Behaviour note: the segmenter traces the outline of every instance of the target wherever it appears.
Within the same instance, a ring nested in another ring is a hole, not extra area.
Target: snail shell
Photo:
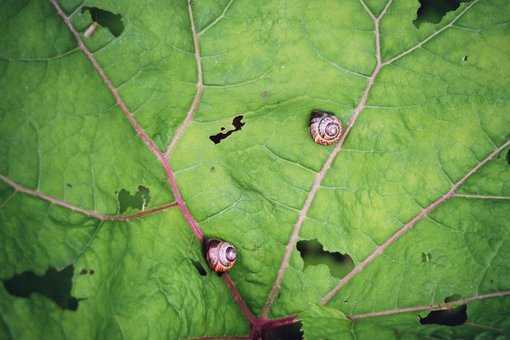
[[[342,132],[342,127],[340,122],[338,118],[333,114],[328,112],[315,110],[312,113],[310,121],[310,133],[314,141],[319,144],[326,145],[330,145],[336,142],[341,138]]]
[[[236,261],[237,256],[235,247],[231,244],[225,241],[217,239],[207,239],[204,244],[205,248],[205,254],[207,262],[209,266],[214,272],[221,273],[227,272],[229,270],[233,267]]]

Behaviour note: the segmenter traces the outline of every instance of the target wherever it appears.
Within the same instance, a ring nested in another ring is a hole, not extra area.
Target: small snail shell
[[[315,110],[312,113],[310,121],[310,133],[314,141],[319,144],[326,145],[330,145],[336,142],[341,138],[342,132],[342,128],[341,124],[339,120],[334,114],[327,112]]]
[[[234,266],[237,256],[235,247],[231,244],[225,241],[220,240],[216,239],[207,239],[204,243],[204,247],[206,259],[209,266],[214,272],[221,273],[225,272],[229,270]]]

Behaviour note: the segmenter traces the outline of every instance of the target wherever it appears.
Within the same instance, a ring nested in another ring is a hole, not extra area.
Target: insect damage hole
[[[131,194],[127,189],[122,189],[118,192],[117,197],[118,195],[119,212],[123,213],[130,208],[138,210],[143,210],[147,207],[150,200],[150,190],[146,187],[139,185],[136,194]]]
[[[468,305],[464,304],[448,310],[444,310],[432,311],[425,317],[418,316],[418,319],[421,325],[434,324],[449,326],[456,326],[464,324],[468,320],[467,311],[467,306]],[[458,294],[445,298],[445,303],[453,302],[461,298]]]
[[[341,278],[344,276],[354,268],[354,264],[350,256],[346,254],[342,254],[338,252],[333,252],[325,251],[321,243],[317,239],[312,240],[304,240],[298,241],[296,248],[299,251],[304,262],[304,267],[322,264],[328,265],[331,275],[337,278]]]
[[[32,293],[38,293],[52,300],[60,307],[65,310],[77,311],[79,300],[71,295],[72,283],[72,279],[74,271],[74,266],[70,265],[60,270],[53,268],[49,268],[44,275],[39,276],[31,271],[27,271],[20,274],[17,274],[10,278],[3,281],[5,287],[8,293],[14,296],[25,298],[29,298]]]
[[[413,23],[418,29],[422,23],[429,23],[438,24],[446,14],[450,11],[455,11],[459,7],[462,2],[468,2],[471,0],[419,0],[420,6],[417,11],[417,16]]]
[[[237,131],[240,131],[242,128],[246,123],[242,122],[243,116],[244,115],[239,115],[235,117],[234,117],[232,121],[232,126],[233,124],[234,129],[223,132],[226,129],[223,127],[220,128],[221,132],[215,135],[211,135],[209,138],[214,144],[218,144],[219,143],[224,139],[228,137],[233,133]]]
[[[87,33],[89,29],[92,30],[92,27],[99,25],[108,29],[113,36],[117,37],[121,35],[124,30],[124,25],[122,21],[122,15],[113,13],[112,12],[95,7],[82,7],[82,13],[88,11],[92,18],[93,22],[86,31],[86,35],[87,37],[93,34],[93,30],[91,33]]]

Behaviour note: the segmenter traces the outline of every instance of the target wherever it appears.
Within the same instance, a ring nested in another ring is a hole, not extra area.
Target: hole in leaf
[[[96,272],[92,269],[87,269],[86,268],[82,269],[79,273],[81,275],[85,275],[90,274],[88,275],[92,275]]]
[[[262,337],[263,340],[303,340],[303,334],[301,330],[302,326],[302,322],[300,322],[289,325],[287,325],[269,330],[265,331]]]
[[[119,14],[115,14],[111,12],[94,7],[83,7],[82,13],[88,10],[94,22],[96,22],[100,25],[107,28],[111,34],[117,37],[124,31],[124,25],[122,21],[122,16]]]
[[[202,276],[206,276],[207,274],[207,272],[200,262],[196,260],[190,259],[192,263],[197,270],[200,275]]]
[[[424,319],[418,316],[420,324],[424,325],[429,324],[435,324],[449,326],[456,326],[464,324],[467,320],[467,305],[466,304],[447,310],[431,311]],[[461,297],[458,295],[454,295],[445,299],[446,303],[454,301],[459,299]]]
[[[8,293],[17,297],[28,298],[33,293],[38,293],[54,301],[57,305],[63,309],[77,311],[79,300],[71,296],[72,280],[74,269],[73,264],[59,271],[54,268],[49,268],[44,275],[39,276],[30,271],[15,275],[11,278],[3,281],[5,287]]]
[[[233,118],[232,124],[234,128],[235,129],[229,130],[225,133],[221,132],[215,135],[213,135],[209,137],[211,141],[215,144],[219,143],[224,139],[230,136],[233,132],[240,131],[242,128],[246,123],[242,122],[243,117],[244,116],[240,115]],[[226,129],[222,126],[221,131],[223,131]]]
[[[330,252],[323,250],[322,244],[315,239],[309,241],[305,240],[299,241],[296,247],[299,251],[303,259],[305,268],[311,265],[325,264],[329,267],[332,277],[340,278],[349,272],[354,268],[354,264],[350,256],[348,255],[337,252]]]
[[[419,29],[420,25],[426,22],[435,24],[439,23],[446,14],[450,11],[454,11],[459,7],[462,2],[466,2],[469,0],[419,0],[420,6],[417,11],[417,17],[412,23]]]
[[[432,257],[431,253],[424,253],[424,252],[420,255],[422,255],[422,263],[426,263],[431,261]]]
[[[466,54],[463,58],[463,61],[466,62],[468,61],[468,57]]]
[[[133,195],[129,194],[131,193],[125,189],[121,189],[118,193],[119,211],[121,213],[125,212],[129,208],[141,210],[145,209],[150,201],[150,190],[144,186],[140,185],[137,192]]]

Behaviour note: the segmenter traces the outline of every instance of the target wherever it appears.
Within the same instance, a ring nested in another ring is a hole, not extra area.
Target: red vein
[[[510,296],[510,291],[501,291],[497,292],[479,295],[446,303],[426,305],[393,309],[381,311],[357,314],[355,314],[348,316],[351,320],[355,320],[367,318],[388,316],[393,315],[405,313],[425,311],[430,311],[449,310],[457,306],[468,304],[472,302],[482,300]]]
[[[380,38],[379,23],[393,0],[389,0],[380,15],[374,19],[376,57],[376,65],[371,75],[368,79],[366,87],[349,121],[344,133],[314,179],[311,189],[307,196],[303,207],[300,211],[296,222],[293,227],[288,244],[287,244],[276,278],[268,295],[266,302],[261,311],[261,317],[267,316],[280,290],[292,254],[299,239],[299,233],[313,201],[320,187],[321,183],[337,156],[341,151],[345,141],[359,116],[366,106],[369,93],[382,67],[380,53]]]
[[[510,200],[510,197],[508,196],[500,196],[488,195],[468,194],[455,194],[455,197],[465,198],[472,199],[494,200]]]
[[[191,123],[193,119],[193,115],[197,112],[204,91],[203,78],[203,73],[201,61],[200,42],[199,33],[197,33],[192,10],[191,0],[188,0],[188,12],[192,34],[194,49],[194,54],[197,72],[196,92],[187,114],[184,120],[177,129],[165,153],[165,157],[169,158],[178,141],[182,136],[187,128]]]
[[[165,170],[167,176],[167,180],[170,185],[177,204],[196,237],[201,241],[203,238],[203,233],[187,207],[177,186],[174,173],[166,158],[159,149],[154,142],[146,133],[134,117],[121,97],[111,81],[106,74],[93,55],[84,44],[79,34],[76,30],[68,17],[64,13],[59,4],[58,0],[50,0],[57,12],[73,35],[77,42],[80,49],[92,64],[94,68],[110,91],[115,100],[117,105],[121,110],[132,126],[137,134],[147,147],[156,157],[160,162]]]
[[[265,323],[265,329],[273,329],[278,328],[297,323],[299,321],[296,315],[291,315],[289,316],[277,319],[267,320]]]
[[[101,78],[114,98],[116,103],[135,131],[140,138],[154,155],[158,156],[160,153],[159,149],[155,143],[144,130],[129,110],[127,106],[120,96],[117,89],[113,84],[97,61],[93,54],[88,49],[83,42],[79,33],[72,24],[70,19],[63,11],[59,4],[58,0],[50,0],[56,10],[58,15],[62,18],[65,24],[77,41],[78,47],[92,64],[94,68]]]
[[[428,216],[431,212],[443,203],[454,196],[457,190],[474,174],[483,166],[497,155],[503,150],[510,145],[510,139],[490,153],[481,161],[474,166],[471,170],[452,186],[448,192],[442,195],[425,208],[423,209],[408,222],[400,228],[390,237],[379,246],[375,248],[371,254],[361,262],[354,267],[352,271],[342,278],[337,285],[322,298],[320,302],[323,305],[329,303],[343,287],[377,258],[383,254],[386,249],[394,243],[401,237],[414,227],[416,223]]]
[[[196,238],[202,243],[204,239],[204,234],[202,230],[188,208],[177,185],[175,174],[168,161],[168,157],[160,151],[152,139],[148,136],[129,110],[111,81],[106,74],[93,55],[84,44],[79,34],[74,27],[69,18],[65,14],[59,4],[59,0],[50,0],[57,12],[73,35],[77,42],[80,49],[91,63],[110,91],[117,104],[132,126],[140,138],[145,144],[151,153],[153,153],[159,161],[166,172],[167,180],[170,186],[176,202],[183,216]],[[256,318],[247,306],[232,280],[228,274],[224,274],[223,278],[229,289],[233,298],[238,305],[245,316],[252,324]],[[192,20],[192,26],[195,48],[195,55],[199,54],[198,42],[194,28],[194,24]],[[192,17],[191,8],[191,0],[188,0],[188,8],[190,16]],[[199,71],[201,74],[201,65]]]
[[[251,311],[243,299],[236,287],[234,282],[228,273],[223,273],[222,277],[225,283],[230,290],[233,298],[236,303],[237,303],[246,319],[250,322],[251,325],[257,324],[258,320],[257,318]]]
[[[195,220],[186,204],[178,187],[176,182],[176,178],[174,172],[167,159],[163,154],[159,154],[159,159],[167,175],[167,181],[170,186],[175,199],[183,216],[190,227],[196,238],[201,242],[203,242],[204,234],[197,221]]]
[[[59,199],[41,192],[25,187],[5,176],[0,175],[1,180],[14,189],[13,194],[20,192],[32,196],[59,206],[64,208],[101,221],[130,221],[147,216],[155,214],[177,205],[176,202],[167,203],[160,206],[138,212],[133,214],[125,215],[115,215],[105,214],[94,211],[81,208]]]

